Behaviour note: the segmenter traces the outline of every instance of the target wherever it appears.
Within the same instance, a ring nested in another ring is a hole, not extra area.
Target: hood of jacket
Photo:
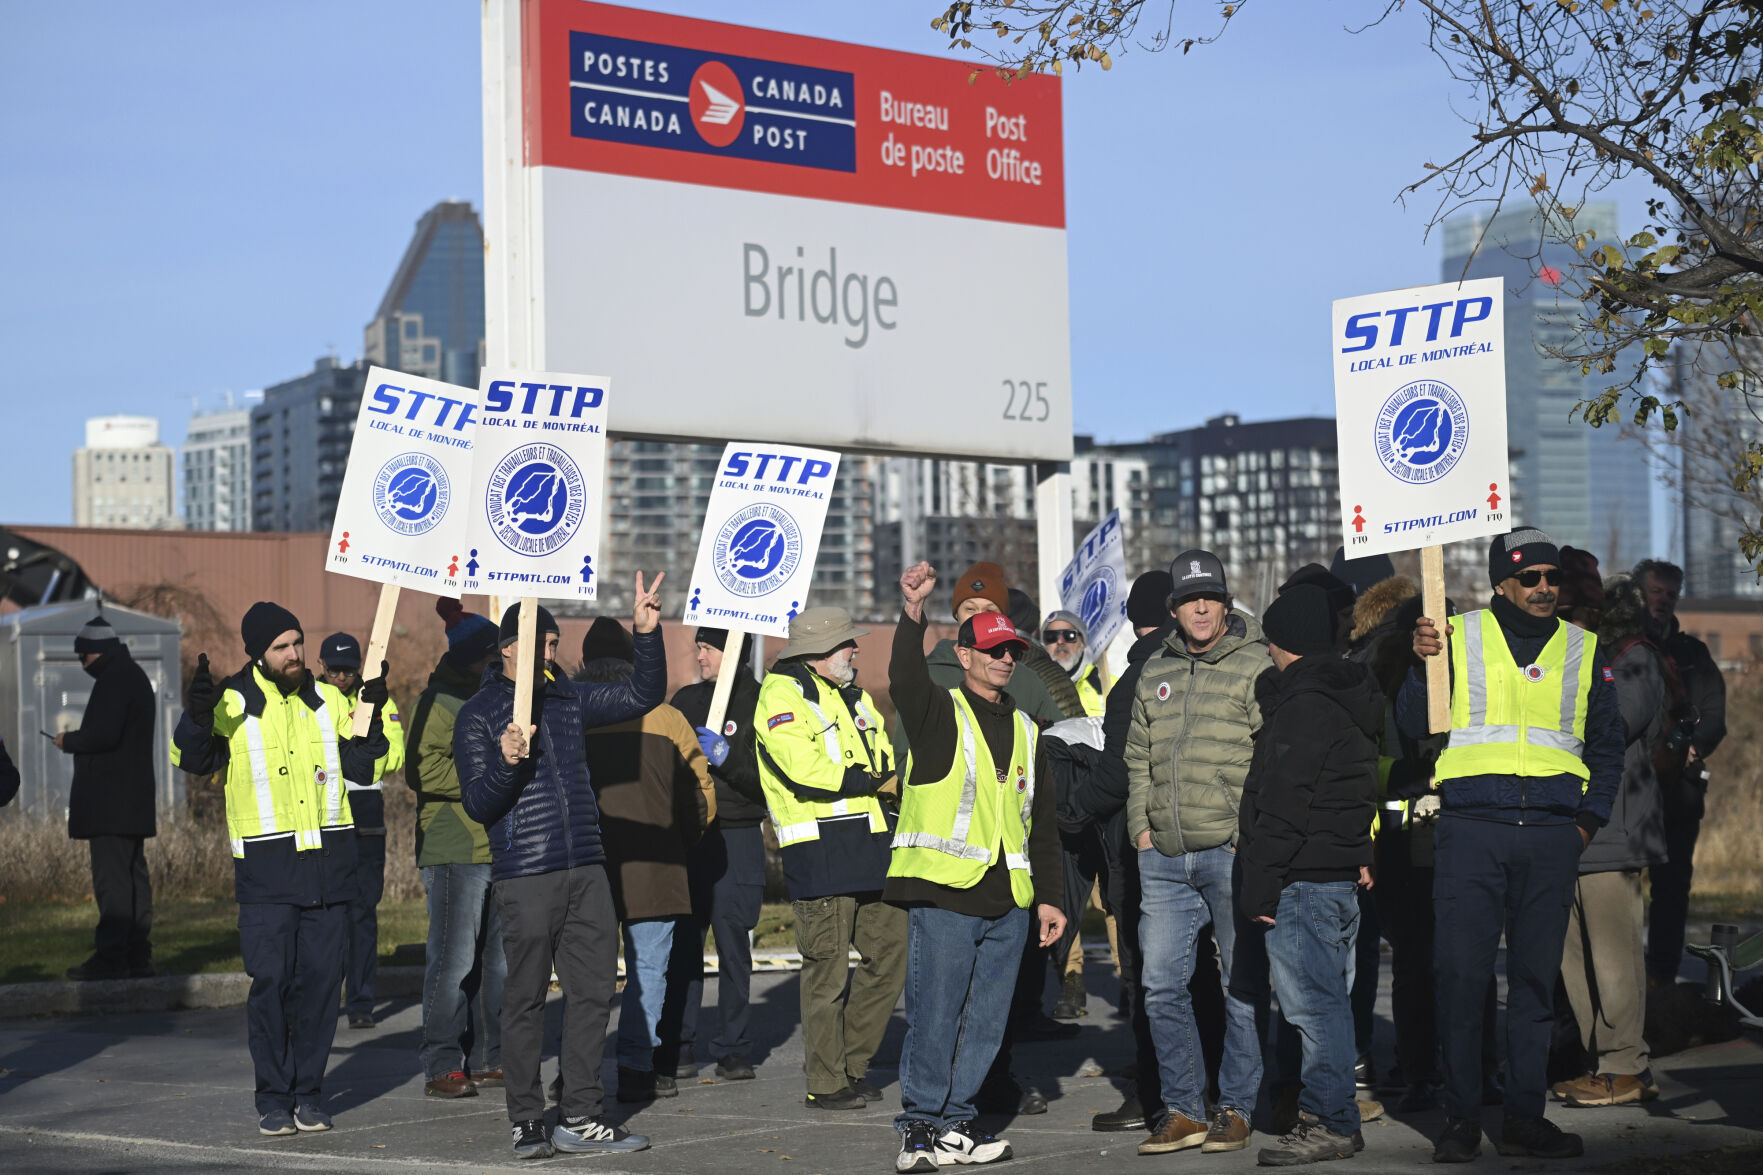
[[[488,672],[483,676],[475,676],[454,663],[450,654],[444,654],[438,661],[429,678],[429,686],[457,697],[468,699],[474,695],[488,677]],[[496,667],[493,661],[486,669],[492,672]]]
[[[1173,633],[1174,622],[1172,621],[1138,638],[1129,648],[1127,655],[1127,665],[1140,664],[1156,654]]]
[[[1321,698],[1343,710],[1354,724],[1375,742],[1383,731],[1386,719],[1386,699],[1367,669],[1363,665],[1326,655],[1301,657],[1282,671],[1271,667],[1256,680],[1256,696],[1266,722],[1281,707],[1294,704],[1313,704]]]
[[[1387,620],[1401,604],[1419,593],[1419,587],[1407,576],[1397,575],[1370,586],[1359,596],[1354,608],[1351,640],[1357,642],[1370,635]]]
[[[1233,608],[1226,618],[1224,635],[1208,649],[1199,653],[1190,652],[1178,622],[1172,622],[1163,641],[1163,646],[1176,656],[1194,660],[1207,664],[1215,664],[1245,646],[1266,641],[1258,620],[1247,612]]]

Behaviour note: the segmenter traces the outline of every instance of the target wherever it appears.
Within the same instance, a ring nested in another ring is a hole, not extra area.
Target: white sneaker
[[[937,1157],[939,1165],[968,1164],[986,1164],[1012,1159],[1013,1151],[1008,1142],[980,1129],[971,1121],[960,1121],[948,1125],[936,1141]]]

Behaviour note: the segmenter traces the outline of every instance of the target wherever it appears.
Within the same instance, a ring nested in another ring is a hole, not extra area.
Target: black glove
[[[374,707],[378,710],[384,707],[389,698],[389,692],[386,679],[389,669],[388,663],[382,660],[380,675],[365,682],[359,691],[359,700]]]
[[[864,766],[850,765],[844,769],[840,794],[845,795],[871,795],[885,782],[885,778],[871,774]]]
[[[200,654],[197,668],[185,693],[186,710],[193,721],[202,726],[212,726],[213,714],[219,700],[221,691],[210,672],[206,654]]]

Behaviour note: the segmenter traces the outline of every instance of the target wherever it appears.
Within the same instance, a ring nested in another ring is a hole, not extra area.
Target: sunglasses
[[[1514,576],[1521,586],[1528,588],[1536,587],[1541,582],[1545,580],[1549,586],[1559,586],[1562,581],[1562,572],[1558,569],[1545,570],[1532,569],[1521,572]]]
[[[1006,642],[989,649],[980,649],[969,645],[976,652],[982,653],[988,657],[995,660],[1008,656],[1015,661],[1015,642]]]
[[[1042,644],[1069,643],[1080,641],[1080,634],[1070,628],[1063,630],[1046,630],[1041,633]]]

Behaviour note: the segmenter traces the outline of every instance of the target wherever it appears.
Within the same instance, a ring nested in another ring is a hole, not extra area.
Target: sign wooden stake
[[[531,725],[532,695],[538,602],[536,598],[523,596],[519,602],[517,637],[518,653],[514,679],[514,700],[512,720],[523,732]],[[527,750],[531,755],[530,741]]]
[[[1422,598],[1424,613],[1435,625],[1448,650],[1446,606],[1442,546],[1435,545],[1421,548]],[[1451,726],[1451,682],[1447,651],[1425,659],[1429,729],[1433,734],[1446,733]]]
[[[725,650],[718,672],[705,727],[721,735],[731,693],[734,678],[739,668],[739,657]],[[739,643],[742,633],[730,631],[729,640]]]
[[[385,658],[401,590],[399,586],[392,584],[382,584],[377,609],[361,671],[363,679],[379,676],[381,664]],[[358,738],[367,736],[375,707],[368,703],[357,703],[353,718],[353,735]]]

